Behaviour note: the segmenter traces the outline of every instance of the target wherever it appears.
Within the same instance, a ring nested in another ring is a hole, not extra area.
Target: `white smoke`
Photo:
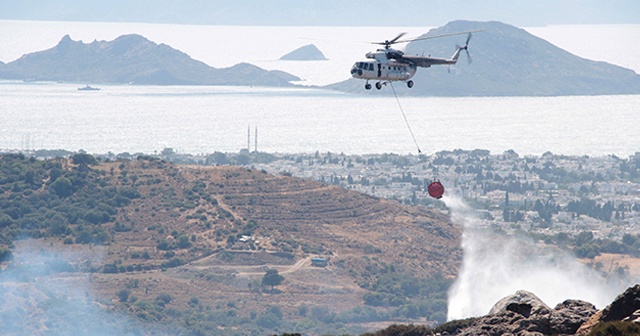
[[[37,247],[21,241],[13,253],[14,259],[8,267],[0,271],[0,335],[143,335],[144,327],[121,314],[105,309],[109,304],[102,304],[92,295],[91,274],[78,272],[74,263],[81,258],[68,250],[56,250],[43,244]],[[99,253],[93,255],[91,259],[100,258]]]
[[[464,256],[459,275],[449,291],[448,320],[459,319],[487,314],[497,301],[520,290],[531,291],[552,308],[557,304],[569,299],[579,299],[592,303],[600,310],[612,301],[627,286],[618,280],[607,279],[580,262],[574,257],[556,248],[541,246],[524,237],[514,237],[494,232],[490,229],[478,227],[479,221],[473,214],[473,210],[461,198],[454,195],[442,197],[452,213],[452,220],[463,228],[462,245]]]

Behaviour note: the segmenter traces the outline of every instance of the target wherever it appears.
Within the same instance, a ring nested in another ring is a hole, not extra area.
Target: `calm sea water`
[[[394,98],[386,92],[363,96],[313,89],[280,89],[237,87],[212,87],[100,86],[103,90],[94,92],[76,91],[87,83],[71,84],[0,82],[0,149],[82,149],[94,153],[146,152],[151,153],[170,147],[186,153],[234,152],[247,147],[247,128],[251,127],[251,147],[254,147],[254,129],[258,127],[258,150],[270,152],[303,152],[328,151],[349,153],[417,153],[417,148]],[[619,96],[554,97],[420,98],[400,97],[401,104],[421,150],[427,154],[442,150],[483,148],[498,154],[510,148],[521,154],[539,154],[549,151],[560,154],[627,156],[640,150],[640,95]],[[350,42],[386,38],[404,30],[413,36],[426,32],[427,28],[391,27],[238,27],[102,23],[0,21],[0,61],[9,62],[23,54],[52,47],[67,33],[76,41],[111,40],[123,34],[138,33],[158,43],[166,43],[214,67],[228,66],[241,62],[249,62],[267,69],[281,69],[300,76],[308,84],[326,84],[346,79],[351,63],[371,49],[371,45]],[[582,56],[640,69],[636,54],[626,49],[639,46],[615,43],[620,39],[640,33],[640,25],[625,26],[555,26],[528,29],[533,33]],[[281,55],[310,42],[319,47],[330,60],[313,62],[290,62],[276,61]]]
[[[301,152],[328,151],[349,153],[417,153],[416,147],[393,96],[360,96],[316,89],[279,89],[239,87],[159,86],[103,86],[101,91],[85,92],[77,90],[78,85],[49,83],[5,83],[0,84],[0,148],[35,148],[83,150],[94,153],[146,152],[151,153],[170,147],[185,153],[235,152],[247,147],[247,128],[251,128],[251,145],[253,150],[255,126],[258,128],[258,150],[270,152]],[[422,151],[427,154],[442,150],[483,148],[497,154],[511,148],[521,154],[541,154],[548,151],[560,154],[585,155],[630,155],[640,150],[640,95],[617,96],[426,98],[401,97],[401,104]]]

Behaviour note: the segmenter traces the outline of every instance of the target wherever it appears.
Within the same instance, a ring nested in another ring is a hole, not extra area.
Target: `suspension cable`
[[[422,153],[419,146],[415,136],[412,130],[405,114],[402,107],[394,87],[392,82],[390,80],[389,83],[391,87],[396,100],[407,127],[416,146],[418,151],[418,155]]]

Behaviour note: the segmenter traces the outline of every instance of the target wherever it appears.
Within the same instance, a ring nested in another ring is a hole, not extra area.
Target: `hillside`
[[[177,166],[151,157],[130,161],[98,163],[91,155],[77,154],[70,159],[40,161],[17,155],[7,155],[0,158],[0,239],[4,246],[4,271],[0,273],[0,290],[17,298],[19,287],[34,295],[31,301],[43,303],[4,308],[6,314],[22,316],[20,320],[28,324],[30,320],[23,316],[40,316],[29,328],[48,329],[46,319],[54,319],[61,330],[70,327],[44,306],[48,300],[73,301],[75,295],[62,296],[70,285],[82,296],[92,295],[85,305],[104,313],[100,306],[120,311],[146,333],[159,327],[191,333],[234,326],[243,330],[283,332],[294,329],[314,334],[327,333],[361,332],[396,321],[444,321],[446,309],[445,293],[461,262],[460,233],[443,214],[365,195],[312,181],[237,167],[201,167]],[[267,269],[279,270],[285,281],[273,289],[260,285]],[[312,267],[310,258],[316,256],[327,258],[328,267]]]
[[[121,36],[112,41],[96,41],[86,44],[80,41],[73,41],[68,35],[64,36],[56,46],[47,50],[27,54],[16,60],[0,66],[0,78],[4,79],[34,81],[57,81],[83,83],[110,83],[160,85],[249,85],[272,86],[290,86],[289,81],[299,80],[299,78],[281,71],[268,71],[246,63],[241,63],[229,68],[220,69],[212,68],[204,63],[193,59],[188,55],[165,44],[157,44],[139,35],[133,34]]]
[[[413,79],[415,86],[409,90],[404,83],[396,82],[394,86],[399,94],[427,96],[545,96],[580,95],[640,94],[640,76],[631,70],[603,62],[597,62],[578,57],[558,47],[523,30],[507,24],[496,22],[453,21],[441,27],[431,30],[422,37],[448,34],[467,31],[483,30],[473,34],[469,44],[469,52],[474,63],[469,64],[464,51],[456,65],[451,66],[449,74],[445,66],[434,66],[430,68],[419,68]],[[462,35],[412,42],[405,47],[405,55],[428,55],[447,58],[451,57],[457,45],[463,45],[466,37]],[[364,81],[352,79],[328,87],[342,91],[364,93]]]

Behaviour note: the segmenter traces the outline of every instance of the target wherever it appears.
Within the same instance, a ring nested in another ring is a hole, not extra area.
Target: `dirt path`
[[[194,269],[203,270],[211,268],[224,269],[236,271],[236,276],[251,276],[264,275],[267,269],[277,269],[279,274],[289,274],[297,271],[303,268],[309,268],[311,263],[311,256],[297,261],[297,262],[292,265],[269,265],[271,264],[253,266],[233,265],[197,265],[197,262],[191,264],[189,267]]]

